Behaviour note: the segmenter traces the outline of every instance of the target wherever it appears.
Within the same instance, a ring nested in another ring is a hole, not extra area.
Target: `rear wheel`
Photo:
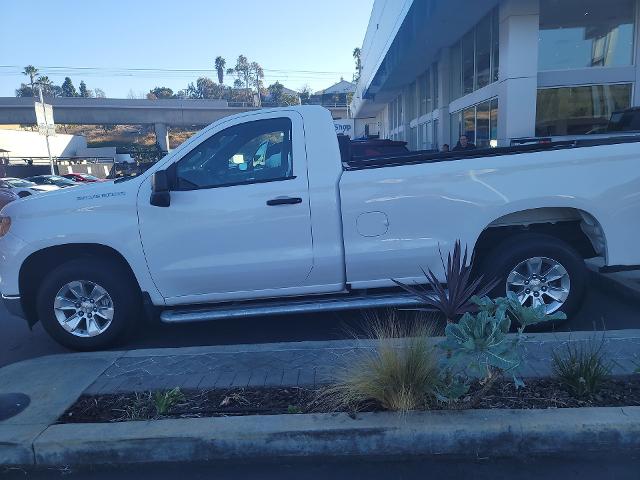
[[[547,314],[562,311],[568,315],[575,313],[580,306],[587,282],[587,270],[583,260],[576,250],[564,241],[551,236],[540,234],[520,234],[505,241],[496,247],[483,263],[483,273],[487,279],[498,279],[498,283],[492,293],[493,297],[502,297],[512,291],[524,306],[544,306]]]
[[[69,261],[55,268],[44,280],[38,292],[36,303],[39,318],[47,332],[58,342],[67,347],[76,350],[89,350],[100,349],[112,345],[123,338],[131,329],[138,317],[140,308],[139,293],[128,272],[120,266],[99,258],[83,258]]]

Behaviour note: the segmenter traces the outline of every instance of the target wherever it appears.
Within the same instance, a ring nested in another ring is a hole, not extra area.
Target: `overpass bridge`
[[[157,143],[161,150],[168,151],[169,144],[168,133],[168,126],[183,127],[206,125],[229,115],[260,109],[257,107],[245,105],[230,106],[226,100],[210,99],[116,99],[63,97],[46,99],[53,107],[54,122],[61,124],[102,125],[137,124],[154,125]],[[0,97],[0,124],[36,124],[33,98]],[[326,107],[331,111],[334,118],[348,118],[348,108],[344,107]]]

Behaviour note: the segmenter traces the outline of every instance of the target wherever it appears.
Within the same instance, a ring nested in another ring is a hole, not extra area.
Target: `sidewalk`
[[[315,387],[335,380],[337,372],[364,351],[375,349],[377,345],[375,341],[361,340],[343,340],[339,341],[187,348],[179,349],[140,350],[121,353],[115,360],[86,390],[86,394],[97,394],[137,392],[178,387],[185,389],[214,389],[254,387],[295,386]],[[588,341],[594,338],[594,332],[580,332],[579,333],[529,334],[526,344],[527,366],[518,373],[524,377],[537,377],[551,375],[551,350],[568,341]],[[626,374],[633,371],[634,354],[640,355],[640,331],[622,334],[614,331],[606,333],[605,350],[615,364],[613,374]],[[602,334],[598,334],[595,341],[600,341]]]
[[[146,438],[144,452],[154,445],[149,436],[156,430],[168,442],[215,424],[219,428],[229,429],[225,435],[233,435],[235,425],[248,426],[270,425],[274,435],[284,435],[276,419],[264,417],[221,419],[171,420],[114,424],[55,425],[57,418],[83,394],[130,392],[174,388],[214,388],[276,386],[317,386],[331,381],[339,370],[360,354],[376,347],[376,341],[345,340],[341,341],[225,346],[67,354],[43,357],[14,364],[0,369],[0,393],[23,393],[31,397],[31,404],[21,413],[0,423],[0,464],[64,464],[73,450],[78,456],[84,447],[74,435],[90,438],[94,448],[100,450],[99,442],[110,442],[107,438],[96,434],[100,431],[115,432],[111,445],[117,450],[118,441],[128,438],[132,449],[140,447],[141,438]],[[520,373],[524,377],[547,376],[551,371],[551,351],[565,343],[589,341],[595,337],[590,331],[577,333],[531,334],[526,344],[529,367]],[[607,331],[604,349],[615,364],[613,374],[631,374],[640,353],[640,330]],[[298,430],[307,428],[320,435],[329,416],[300,415],[300,426],[284,425]],[[469,418],[474,417],[479,432],[486,427],[481,413],[465,413]],[[216,442],[216,434],[208,432],[205,440],[193,437],[194,442]],[[369,428],[375,429],[376,420],[388,417],[371,415],[368,421]],[[85,458],[108,459],[107,451],[97,455],[94,451]],[[443,414],[427,413],[420,414],[416,418],[440,418]],[[341,418],[331,424],[340,432],[346,419]],[[396,429],[396,422],[390,415],[387,428]],[[460,424],[456,420],[452,426],[459,433]],[[210,454],[203,450],[201,457],[209,458]],[[405,441],[408,449],[411,443],[408,436]],[[321,441],[318,448],[329,448]],[[74,461],[81,461],[83,457],[73,456]],[[253,445],[253,451],[259,451],[259,445]],[[443,430],[448,421],[442,418]],[[300,431],[301,438],[308,434]]]

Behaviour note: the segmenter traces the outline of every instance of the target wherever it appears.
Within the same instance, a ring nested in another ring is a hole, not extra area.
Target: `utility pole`
[[[46,110],[43,97],[42,86],[38,84],[39,98],[42,108],[45,127],[45,137],[47,150],[50,166],[51,174],[54,175],[56,174],[53,160],[51,153],[49,139],[49,127],[47,119]]]

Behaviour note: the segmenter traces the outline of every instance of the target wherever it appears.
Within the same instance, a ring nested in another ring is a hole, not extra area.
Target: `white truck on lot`
[[[495,294],[514,291],[525,305],[544,305],[548,312],[562,309],[569,313],[579,306],[587,278],[584,259],[600,257],[604,269],[640,269],[640,142],[630,137],[560,145],[547,144],[450,153],[416,152],[364,158],[351,155],[349,143],[337,139],[330,113],[321,107],[304,106],[250,112],[222,119],[201,131],[140,176],[65,190],[12,202],[0,214],[0,289],[7,308],[32,324],[39,320],[58,342],[76,349],[99,349],[123,337],[131,326],[154,313],[164,322],[175,323],[282,313],[416,305],[417,300],[397,288],[393,281],[426,283],[420,267],[441,273],[440,251],[447,253],[458,238],[476,254],[476,271],[501,280]]]

